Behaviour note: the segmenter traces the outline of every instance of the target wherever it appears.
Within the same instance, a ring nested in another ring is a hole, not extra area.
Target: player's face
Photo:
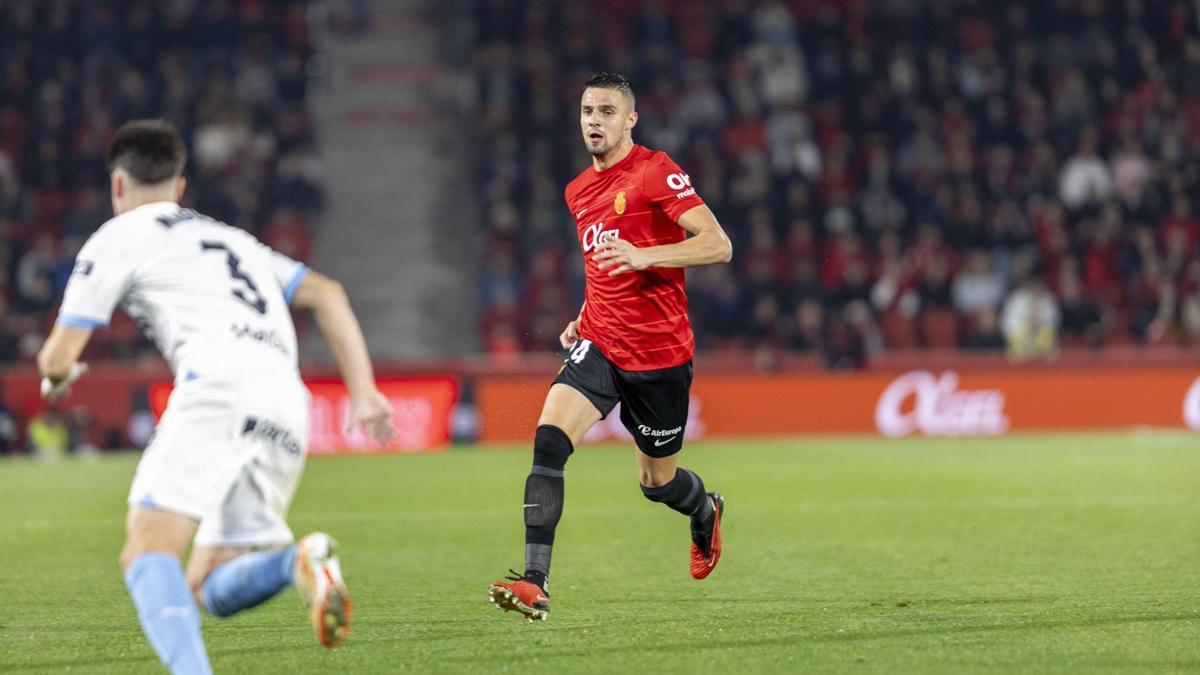
[[[606,155],[618,146],[636,122],[636,112],[632,111],[629,100],[619,90],[602,88],[586,88],[582,96],[580,122],[585,146],[591,155]]]

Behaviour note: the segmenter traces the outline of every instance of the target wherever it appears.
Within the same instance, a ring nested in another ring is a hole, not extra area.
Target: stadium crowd
[[[305,0],[204,0],[107,0],[103,2],[6,0],[0,8],[0,362],[32,358],[49,326],[80,245],[110,214],[105,153],[111,135],[122,122],[141,117],[161,117],[183,128],[190,151],[186,205],[253,232],[276,249],[301,260],[310,258],[312,218],[322,209],[323,191],[307,106],[307,63],[312,47]],[[110,330],[97,333],[99,355],[137,356],[154,352],[126,317],[118,313]]]
[[[1193,204],[1200,187],[1200,44],[1193,7],[1182,0],[1048,0],[1044,2],[811,0],[694,2],[614,0],[604,4],[477,0],[475,7],[480,189],[486,244],[480,291],[482,341],[493,355],[552,348],[562,327],[580,308],[582,273],[574,227],[562,204],[562,186],[588,163],[578,134],[579,87],[599,65],[632,78],[640,117],[634,140],[673,155],[734,239],[734,264],[690,272],[688,289],[700,348],[814,350],[835,366],[857,365],[881,349],[919,347],[1006,348],[1016,357],[1053,353],[1057,346],[1200,341],[1200,224]]]

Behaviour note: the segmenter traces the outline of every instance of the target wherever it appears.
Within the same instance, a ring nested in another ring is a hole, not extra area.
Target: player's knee
[[[561,429],[552,425],[542,425],[537,427],[535,434],[533,466],[560,473],[560,477],[568,458],[573,452],[573,445],[567,434]]]
[[[149,553],[163,553],[173,556],[178,560],[182,560],[186,541],[181,542],[169,533],[164,533],[145,528],[132,528],[127,533],[125,542],[117,560],[123,573],[140,557]]]
[[[649,466],[642,465],[638,467],[639,471],[639,479],[640,485],[644,488],[656,488],[664,486],[675,480],[679,472],[678,467],[664,467],[651,465]]]
[[[132,564],[140,554],[132,550],[128,544],[124,547],[123,547],[118,557],[118,562],[121,572],[124,573]]]
[[[189,589],[196,600],[199,607],[205,607],[204,598],[204,586],[206,581],[211,573],[212,569],[206,566],[200,566],[190,563],[185,573],[185,579]]]
[[[186,580],[189,590],[196,602],[198,607],[208,609],[204,599],[204,578],[197,578],[189,574]]]
[[[670,477],[665,479],[659,476],[652,470],[645,468],[639,468],[639,481],[640,485],[643,489],[660,487],[670,481]]]
[[[142,538],[131,535],[127,537],[118,557],[118,561],[122,574],[141,556],[149,551]]]
[[[156,546],[144,541],[133,539],[127,540],[118,557],[118,562],[122,573],[128,570],[131,565],[139,558],[146,554],[155,552],[168,554],[178,558],[179,554],[162,546]]]

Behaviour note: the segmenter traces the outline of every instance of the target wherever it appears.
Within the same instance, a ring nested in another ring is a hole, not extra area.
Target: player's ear
[[[630,131],[636,126],[638,119],[638,114],[636,111],[632,111],[628,117],[626,123],[625,127],[626,131]]]
[[[175,192],[175,201],[180,201],[182,198],[186,189],[186,178],[181,176],[176,179]]]
[[[114,170],[110,175],[111,189],[111,196],[113,200],[115,200],[123,196],[125,186],[123,177],[119,171]]]

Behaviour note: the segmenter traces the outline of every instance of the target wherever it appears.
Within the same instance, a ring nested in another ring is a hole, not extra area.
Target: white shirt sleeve
[[[299,283],[310,269],[306,265],[271,249],[265,245],[261,245],[268,256],[268,263],[274,277],[280,285],[286,301],[290,304],[294,296]]]
[[[77,255],[75,265],[66,287],[57,322],[68,326],[92,329],[108,325],[113,311],[128,289],[134,277],[138,255],[122,245],[116,227],[107,226],[101,228],[89,238]]]

